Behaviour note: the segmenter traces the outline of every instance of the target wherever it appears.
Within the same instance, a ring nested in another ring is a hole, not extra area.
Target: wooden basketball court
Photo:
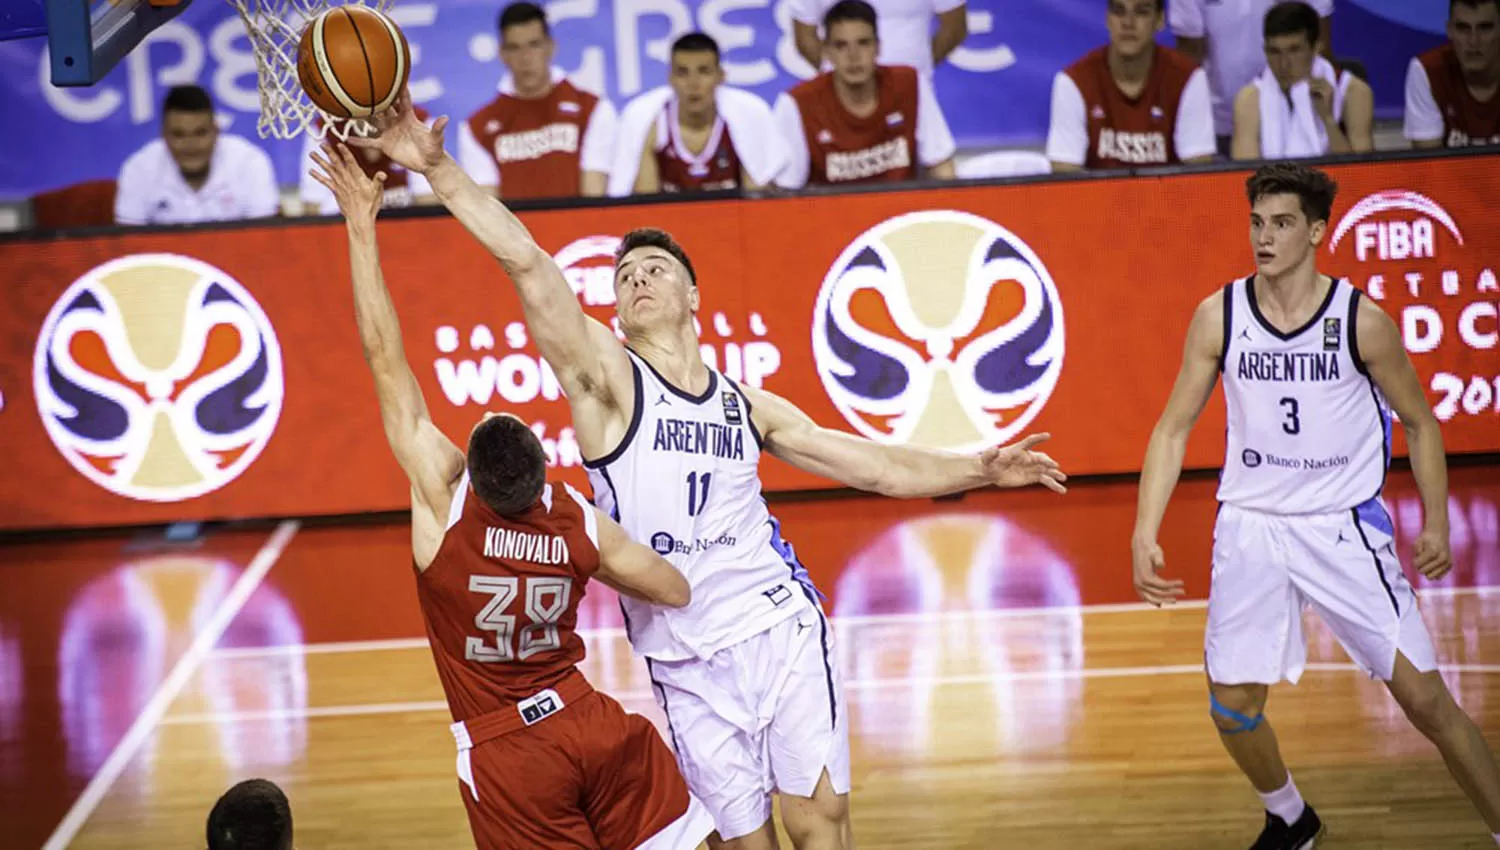
[[[960,501],[912,502],[851,498],[772,505],[834,614],[851,727],[854,766],[853,815],[860,848],[1245,848],[1260,828],[1260,803],[1220,747],[1209,718],[1201,660],[1214,482],[1184,482],[1166,522],[1168,568],[1187,580],[1191,601],[1162,612],[1137,604],[1130,586],[1129,535],[1134,513],[1133,484],[1090,484],[1059,498],[1043,492],[973,494]],[[188,546],[135,537],[11,541],[0,547],[6,583],[0,610],[0,808],[9,847],[151,848],[203,846],[203,820],[218,794],[239,779],[262,775],[283,785],[293,802],[299,848],[442,848],[472,846],[458,793],[449,720],[415,605],[405,525],[283,525],[216,532]],[[1322,626],[1312,626],[1309,670],[1299,686],[1274,689],[1269,711],[1300,787],[1331,828],[1326,847],[1409,850],[1493,847],[1493,842],[1429,745],[1406,722],[1383,688],[1356,671]],[[1500,744],[1500,628],[1500,476],[1492,465],[1453,470],[1454,574],[1436,587],[1417,582],[1449,683],[1494,744]],[[600,587],[585,602],[591,681],[661,723],[642,665],[630,654],[613,597]],[[1401,540],[1410,543],[1420,525],[1419,503],[1409,474],[1397,474],[1387,493]]]

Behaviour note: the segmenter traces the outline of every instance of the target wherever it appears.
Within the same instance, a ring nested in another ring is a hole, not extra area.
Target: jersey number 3
[[[1286,397],[1279,400],[1279,404],[1284,408],[1286,417],[1282,427],[1286,434],[1295,435],[1300,433],[1300,426],[1299,405],[1296,399],[1290,397]]]
[[[474,575],[469,580],[470,592],[490,594],[491,599],[475,617],[475,624],[479,629],[495,633],[495,643],[491,644],[479,637],[466,637],[465,656],[466,660],[490,663],[526,660],[540,653],[561,648],[561,640],[557,623],[568,608],[572,583],[567,579],[555,577],[534,577],[525,579],[525,616],[530,620],[517,631],[517,616],[506,613],[518,595],[522,584],[521,578]]]

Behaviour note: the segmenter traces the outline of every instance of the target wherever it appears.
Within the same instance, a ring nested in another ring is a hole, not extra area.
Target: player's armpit
[[[1430,428],[1436,433],[1438,425],[1414,367],[1406,351],[1397,325],[1377,304],[1365,297],[1360,297],[1352,343],[1355,349],[1352,353],[1362,364],[1408,432],[1415,432]]]
[[[691,588],[684,576],[669,562],[651,549],[630,539],[622,527],[601,512],[596,512],[600,566],[594,577],[622,594],[651,603],[676,608],[685,607],[691,600]]]

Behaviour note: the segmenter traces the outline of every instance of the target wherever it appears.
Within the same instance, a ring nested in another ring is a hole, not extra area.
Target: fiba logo
[[[1406,190],[1386,190],[1367,196],[1354,205],[1340,220],[1329,241],[1329,252],[1334,254],[1346,235],[1353,231],[1356,258],[1362,263],[1375,259],[1382,261],[1401,261],[1436,257],[1437,224],[1450,233],[1458,246],[1462,246],[1464,241],[1456,223],[1443,207],[1422,193]]]
[[[35,351],[33,375],[38,407],[46,432],[65,459],[81,474],[109,491],[138,501],[168,502],[189,499],[217,490],[243,473],[259,455],[276,427],[283,401],[282,355],[273,328],[260,307],[242,286],[222,270],[197,260],[172,254],[140,254],[117,259],[87,272],[64,291],[46,318]]]
[[[859,433],[876,441],[968,451],[1007,441],[1034,419],[1050,397],[1062,369],[1064,346],[1062,301],[1045,266],[1025,243],[992,221],[957,211],[925,211],[891,218],[858,236],[836,260],[823,281],[813,316],[813,354],[818,375],[836,408]]]
[[[621,242],[620,237],[594,235],[577,239],[560,249],[554,256],[554,261],[573,290],[586,306],[613,306],[616,301],[614,289],[614,254]]]

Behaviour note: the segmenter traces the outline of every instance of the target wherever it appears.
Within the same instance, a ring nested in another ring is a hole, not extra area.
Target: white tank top
[[[1335,281],[1321,307],[1304,326],[1284,335],[1268,323],[1256,304],[1252,277],[1230,283],[1224,290],[1225,339],[1221,363],[1228,417],[1225,462],[1218,493],[1218,501],[1271,514],[1316,514],[1350,510],[1381,495],[1389,461],[1391,418],[1387,402],[1365,370],[1355,335],[1358,300],[1364,295],[1345,280]]]
[[[660,552],[684,574],[692,589],[692,603],[683,609],[663,608],[621,596],[630,641],[638,653],[660,661],[707,658],[720,649],[746,639],[805,609],[816,593],[762,497],[759,475],[760,437],[751,422],[749,401],[735,383],[711,368],[707,390],[695,397],[669,384],[645,360],[630,352],[635,384],[634,416],[621,443],[607,457],[585,462],[597,507],[619,522],[631,538]]]

